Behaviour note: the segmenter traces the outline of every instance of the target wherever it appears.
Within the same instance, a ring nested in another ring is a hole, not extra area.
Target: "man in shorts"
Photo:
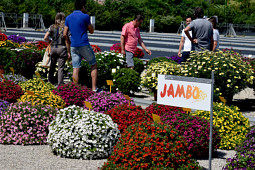
[[[208,20],[203,18],[204,14],[204,12],[202,8],[198,7],[196,7],[194,11],[194,16],[196,19],[191,22],[184,30],[185,33],[192,43],[192,50],[198,51],[211,50],[212,50],[213,44],[213,29],[212,25]],[[189,33],[189,31],[192,31],[192,37]]]
[[[181,39],[179,46],[178,56],[181,57],[181,62],[187,62],[185,61],[189,58],[191,49],[191,42],[184,32],[184,30],[182,30],[182,34]],[[186,25],[189,25],[192,20],[191,17],[187,17],[186,20]],[[189,31],[190,36],[192,33],[192,31]],[[182,48],[183,48],[183,52],[181,53]]]
[[[81,59],[84,58],[90,64],[91,68],[92,86],[92,90],[96,92],[99,90],[96,86],[97,78],[97,68],[96,59],[93,50],[90,45],[88,38],[87,30],[88,32],[92,34],[94,33],[94,29],[90,22],[90,18],[89,15],[85,13],[85,8],[86,0],[76,0],[75,3],[75,9],[72,14],[66,17],[64,32],[63,34],[66,40],[70,43],[71,43],[71,52],[73,69],[73,73],[74,83],[78,83],[79,77],[79,73],[81,65]],[[69,30],[71,34],[71,42],[70,42],[68,34]]]
[[[142,24],[143,20],[144,20],[142,15],[136,15],[136,16],[133,21],[130,22],[124,25],[122,29],[121,38],[121,53],[126,56],[127,67],[134,69],[134,62],[133,58],[135,51],[136,51],[138,42],[145,51],[150,55],[151,55],[151,51],[147,49],[144,43],[141,38],[140,33],[139,26]]]

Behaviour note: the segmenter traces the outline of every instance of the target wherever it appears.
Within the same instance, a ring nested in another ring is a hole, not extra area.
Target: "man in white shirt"
[[[181,62],[186,62],[186,61],[189,57],[192,45],[191,46],[191,42],[184,32],[184,30],[182,30],[182,36],[180,42],[178,56],[181,57]],[[191,17],[187,17],[189,18],[186,18],[186,25],[189,25],[192,20]],[[192,31],[189,31],[190,35],[192,35]],[[183,48],[183,52],[181,53],[182,48]]]

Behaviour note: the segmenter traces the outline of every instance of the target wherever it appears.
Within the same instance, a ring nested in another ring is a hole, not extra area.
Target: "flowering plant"
[[[60,110],[55,120],[50,124],[49,128],[48,143],[51,148],[53,152],[60,156],[73,158],[80,159],[94,159],[105,158],[109,156],[113,151],[113,147],[116,143],[120,137],[120,133],[116,125],[108,115],[103,114],[92,111],[85,110],[77,106],[71,106]]]
[[[3,111],[4,112],[6,109],[10,104],[9,102],[5,101],[0,99],[0,117]]]
[[[190,159],[191,155],[187,154],[185,150],[186,150],[187,144],[183,137],[179,136],[177,131],[169,126],[162,123],[144,122],[139,123],[135,124],[128,127],[114,148],[114,151],[102,168],[103,170],[114,169],[200,169],[197,161]]]
[[[19,84],[18,83],[27,81],[27,79],[21,75],[17,74],[13,74],[15,75],[8,73],[10,74],[7,74],[3,75],[6,81],[7,80],[12,80],[15,84]],[[2,81],[2,79],[0,76],[0,81]]]
[[[239,108],[235,106],[227,106],[222,103],[214,103],[213,106],[213,122],[215,126],[219,129],[219,135],[221,139],[221,141],[219,147],[221,149],[233,149],[239,145],[241,144],[241,143],[245,138],[245,136],[248,132],[250,126],[249,119],[244,117],[240,111],[239,113]],[[205,119],[210,120],[210,112],[206,111],[197,111],[194,113],[190,113],[193,115],[205,118]]]
[[[110,51],[117,53],[121,53],[121,44],[119,43],[117,43],[115,44],[110,47]],[[144,55],[143,51],[139,48],[137,48],[134,54],[134,57],[139,58],[143,58]]]
[[[3,33],[0,32],[0,41],[6,41],[7,40],[7,36]]]
[[[21,44],[22,43],[26,41],[26,38],[21,36],[15,35],[10,35],[10,37],[9,35],[7,39],[12,41],[12,42]]]
[[[142,80],[141,82],[142,86],[147,88],[151,90],[157,89],[158,78],[158,74],[168,74],[172,75],[172,74],[176,75],[176,72],[178,72],[181,66],[176,63],[170,62],[157,62],[159,63],[154,63],[150,64],[148,68],[146,70],[145,69],[141,75],[142,76]]]
[[[226,52],[221,51],[217,52],[204,51],[202,52],[192,52],[189,58],[186,63],[182,65],[181,74],[185,76],[203,78],[211,78],[211,71],[214,71],[215,77],[215,87],[214,92],[215,101],[219,99],[218,96],[220,95],[226,98],[228,103],[232,101],[233,95],[241,91],[241,90],[254,83],[254,73],[250,65],[247,65],[244,61],[243,62],[239,53],[234,53],[230,51],[224,51]]]
[[[96,53],[101,52],[101,49],[96,45],[91,45],[92,48],[95,54]]]
[[[139,74],[140,75],[143,71],[145,68],[146,67],[141,59],[137,58],[133,58],[134,60],[134,70],[138,72]]]
[[[57,95],[61,96],[64,101],[65,101],[67,107],[68,106],[73,105],[80,106],[84,106],[84,102],[87,98],[93,94],[92,90],[86,87],[87,86],[83,86],[76,84],[72,83],[62,85],[57,87],[59,88],[53,90],[52,92]]]
[[[16,48],[19,48],[20,46],[20,44],[18,43],[16,43],[10,40],[5,40],[7,41],[0,41],[0,47]]]
[[[137,48],[134,54],[134,57],[139,58],[143,58],[144,54],[145,53],[141,50],[143,49]]]
[[[40,78],[35,78],[31,79],[25,82],[20,82],[19,84],[21,87],[23,91],[41,91],[43,89],[47,91],[51,91],[56,88],[55,87],[55,86],[48,82],[45,83],[44,84]]]
[[[177,56],[167,57],[169,56],[161,57],[160,56],[152,59],[148,62],[149,65],[153,63],[164,62],[168,62],[175,63],[176,65],[176,63],[180,64],[179,61],[180,63],[180,57],[178,57],[179,56],[175,57]],[[177,57],[179,58],[179,59],[178,61]]]
[[[142,110],[141,106],[130,106],[126,104],[122,104],[124,105],[118,105],[113,108],[114,109],[109,110],[106,112],[104,113],[110,116],[114,122],[118,124],[118,128],[122,134],[130,125],[134,125],[133,124],[145,121],[153,121],[152,117],[143,109]]]
[[[160,105],[156,104],[151,104],[150,106],[146,108],[146,111],[151,115],[152,113],[156,114],[160,116],[162,122],[169,125],[177,130],[179,135],[183,136],[186,140],[188,146],[187,147],[188,153],[192,155],[192,157],[196,158],[199,157],[208,157],[209,153],[208,154],[209,148],[209,137],[210,123],[207,119],[201,118],[197,116],[190,116],[186,113],[180,108],[171,106]],[[219,144],[220,140],[217,129],[214,126],[213,131],[213,149],[217,149]]]
[[[93,95],[92,95],[87,99],[85,100],[91,103],[94,111],[103,113],[111,109],[117,105],[125,104],[129,104],[129,101],[125,98],[123,94],[119,92],[115,93],[109,93],[111,92],[102,91],[104,92],[96,93]],[[133,99],[130,103],[131,105],[135,105],[133,101]],[[85,108],[87,108],[86,105]]]
[[[46,42],[44,41],[39,41],[36,43],[38,50],[42,50],[46,48],[48,47],[46,46],[50,45]]]
[[[46,144],[46,139],[48,132],[48,127],[50,123],[55,117],[57,110],[45,105],[32,105],[26,102],[24,103],[16,103],[10,105],[7,111],[3,112],[0,118],[0,143],[5,144],[19,144],[23,145],[34,144]]]
[[[13,81],[9,80],[5,80],[2,82],[0,82],[0,99],[13,103],[15,103],[24,93],[20,86],[14,83]]]
[[[140,90],[140,85],[141,79],[139,73],[134,70],[127,68],[122,68],[119,70],[117,70],[117,72],[113,74],[113,78],[114,84],[112,88],[120,91],[125,94],[134,94],[134,92],[139,92]]]
[[[41,89],[40,91],[36,91],[35,90],[34,95],[31,95],[26,92],[25,93],[19,100],[18,98],[18,102],[31,102],[33,105],[42,104],[48,105],[52,107],[52,108],[56,108],[61,109],[65,107],[65,103],[63,99],[59,96],[54,94],[50,91],[47,89]]]

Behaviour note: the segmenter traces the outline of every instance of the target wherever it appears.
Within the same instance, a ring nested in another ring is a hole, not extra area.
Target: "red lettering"
[[[162,92],[161,90],[160,95],[162,98],[165,97],[166,93],[167,85],[165,83],[164,87],[164,91]]]
[[[200,95],[200,92],[198,87],[195,87],[193,91],[193,99],[199,99]]]
[[[175,96],[176,98],[178,94],[180,98],[183,94],[184,99],[185,98],[185,94],[183,85],[182,84],[180,89],[180,85],[178,84]]]
[[[186,95],[186,99],[190,99],[192,96],[192,87],[193,86],[189,85],[187,87]]]
[[[167,93],[168,98],[171,94],[174,99],[174,92],[173,85],[171,83],[167,92]]]

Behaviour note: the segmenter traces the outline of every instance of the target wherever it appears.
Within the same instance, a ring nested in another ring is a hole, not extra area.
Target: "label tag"
[[[92,104],[89,102],[85,101],[85,105],[88,109],[89,107],[89,112],[92,108]]]
[[[41,78],[41,75],[37,72],[35,72],[36,76],[39,78]]]
[[[153,118],[154,121],[158,123],[162,123],[161,122],[160,116],[156,115],[157,114],[152,114]]]
[[[41,81],[44,86],[45,84],[45,83],[41,78],[40,81]]]
[[[111,85],[113,85],[113,81],[111,80],[105,80],[107,81],[107,85],[113,86]]]
[[[114,67],[112,70],[112,73],[116,73],[116,69]]]
[[[34,92],[30,91],[26,91],[28,95],[30,95],[34,96],[35,95]]]
[[[219,99],[225,104],[226,103],[226,99],[224,97],[220,96],[219,95]]]
[[[10,69],[14,76],[14,72],[15,72],[13,68],[14,67],[10,67]]]
[[[129,107],[131,104],[131,99],[128,95],[124,95],[124,96],[128,101],[129,99]]]
[[[190,114],[191,110],[190,108],[183,108],[182,110],[186,112],[189,112]]]

